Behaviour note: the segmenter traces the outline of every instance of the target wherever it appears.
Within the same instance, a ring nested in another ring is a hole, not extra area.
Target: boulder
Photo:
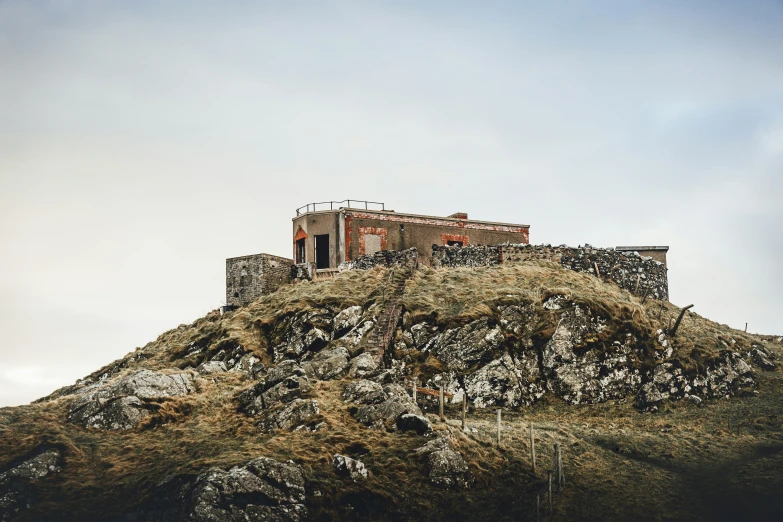
[[[492,360],[493,352],[499,349],[504,341],[504,336],[499,326],[491,326],[488,319],[484,318],[472,322],[462,327],[447,330],[439,335],[433,346],[432,350],[436,357],[446,365],[449,370],[466,371],[478,363]]]
[[[437,335],[438,329],[436,326],[432,326],[425,322],[424,322],[411,326],[409,336],[414,347],[419,350],[424,350],[432,339]]]
[[[259,358],[249,352],[241,357],[239,361],[229,370],[232,372],[240,372],[248,374],[252,378],[257,378],[259,374],[263,371],[264,367]]]
[[[344,346],[330,350],[326,350],[319,352],[309,361],[302,363],[302,367],[308,376],[322,380],[330,380],[342,376],[348,368],[349,364],[350,354]]]
[[[348,372],[349,377],[354,378],[362,378],[374,376],[380,371],[380,369],[374,358],[369,353],[363,353],[354,358],[350,362],[350,368]]]
[[[221,361],[208,361],[203,363],[196,368],[196,371],[202,375],[211,375],[211,374],[227,372],[228,370],[225,363]]]
[[[305,504],[305,477],[301,467],[291,461],[283,462],[263,457],[230,469],[212,468],[199,474],[195,479],[187,476],[172,477],[159,485],[156,503],[145,519],[156,522],[173,522],[184,520],[199,522],[295,522],[309,519]]]
[[[429,420],[422,415],[408,414],[402,414],[397,420],[397,427],[400,432],[414,431],[419,435],[426,435],[432,432],[432,426]]]
[[[368,472],[365,466],[362,462],[346,456],[335,454],[332,463],[337,474],[343,476],[348,477],[355,481],[358,479],[364,479],[368,477]]]
[[[375,404],[383,402],[387,397],[381,385],[375,382],[368,380],[359,380],[349,383],[345,388],[341,397],[347,402],[353,402],[361,404]]]
[[[417,449],[415,453],[427,455],[428,471],[431,483],[444,488],[455,487],[466,488],[473,481],[467,465],[461,454],[452,447],[451,440],[445,435],[440,435],[422,447]]]
[[[144,400],[187,395],[196,389],[190,373],[165,374],[148,370],[142,370],[107,385],[101,384],[83,389],[80,394],[71,404],[67,418],[71,422],[85,427],[109,430],[127,430],[136,426],[150,414],[144,407]]]
[[[500,315],[499,324],[503,331],[514,336],[522,341],[523,348],[531,348],[533,344],[531,338],[537,323],[538,318],[535,312],[535,307],[531,304],[525,305],[511,305],[499,307]]]
[[[37,501],[36,491],[30,485],[54,473],[59,473],[62,469],[62,460],[60,452],[55,449],[47,449],[0,474],[0,521],[8,521],[17,519],[21,511],[25,510]]]
[[[385,429],[391,431],[397,429],[397,421],[401,415],[406,414],[422,415],[422,412],[405,390],[401,386],[394,384],[384,386],[383,391],[386,399],[379,403],[367,404],[358,409],[356,416],[357,421],[373,429]]]
[[[306,353],[320,351],[330,340],[331,336],[326,332],[332,328],[332,317],[329,311],[325,309],[314,309],[309,311],[287,316],[276,323],[271,334],[275,362],[285,359],[297,359]]]
[[[495,406],[515,407],[522,404],[530,405],[544,394],[544,389],[541,383],[537,362],[533,354],[523,360],[521,364],[508,355],[487,364],[472,374],[466,376],[464,380],[468,396],[476,407],[481,408]]]
[[[285,406],[268,412],[258,425],[262,432],[270,432],[278,429],[297,430],[315,426],[315,422],[320,412],[317,400],[296,399]]]
[[[269,409],[282,404],[288,403],[305,395],[310,392],[311,388],[310,382],[303,369],[291,361],[284,361],[268,372],[266,376],[255,385],[236,396],[236,400],[239,405],[239,410],[253,416],[258,415]]]
[[[580,404],[595,403],[626,396],[637,391],[642,379],[637,369],[632,368],[630,362],[633,357],[633,338],[627,337],[625,345],[616,340],[610,345],[596,342],[600,333],[606,328],[606,323],[603,319],[592,314],[590,310],[582,310],[578,305],[562,313],[552,338],[547,342],[542,351],[542,364],[547,380],[547,387],[570,404]]]
[[[341,311],[334,317],[332,331],[332,339],[337,339],[343,336],[359,324],[363,314],[363,308],[360,306],[352,306]]]
[[[769,350],[760,345],[752,345],[752,348],[750,352],[750,356],[752,361],[763,370],[767,371],[771,371],[775,370],[777,366],[775,362],[773,362],[774,356]]]

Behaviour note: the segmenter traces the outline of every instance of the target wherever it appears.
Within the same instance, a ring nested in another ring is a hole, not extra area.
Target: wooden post
[[[466,392],[463,392],[462,409],[461,422],[462,420],[462,430],[465,431],[466,429],[466,407],[467,399]]]
[[[594,266],[596,271],[596,274],[598,278],[601,278],[601,275],[598,267],[597,262],[594,262]]]
[[[552,488],[553,476],[552,472],[549,472],[548,477],[548,511],[551,518],[552,510]]]
[[[444,406],[444,394],[443,387],[441,384],[439,387],[439,414],[441,422],[445,421]]]
[[[418,402],[417,401],[417,379],[415,379],[413,380],[412,391],[412,395],[414,403]]]
[[[557,486],[558,492],[562,491],[564,483],[564,476],[562,466],[562,457],[561,446],[558,442],[556,445],[557,473]]]
[[[747,333],[747,328],[748,324],[746,321],[745,328],[744,332]]]
[[[635,296],[638,292],[638,290],[640,282],[640,278],[641,274],[637,274],[637,278],[634,294]]]
[[[533,474],[536,475],[536,456],[535,447],[534,430],[533,425],[534,424],[530,423],[529,431],[530,441],[531,461]]]
[[[536,518],[537,522],[540,521],[540,494],[537,494],[536,505]]]
[[[497,444],[499,448],[501,444],[501,409],[497,409]]]

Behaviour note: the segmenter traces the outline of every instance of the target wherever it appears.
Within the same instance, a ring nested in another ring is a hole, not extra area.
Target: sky
[[[189,323],[225,303],[225,258],[262,252],[291,257],[291,221],[296,208],[309,202],[351,199],[381,201],[396,211],[436,215],[468,212],[472,219],[530,224],[531,243],[605,246],[667,244],[671,300],[718,322],[760,333],[783,334],[783,1],[773,1],[386,2],[0,1],[0,407],[23,404],[73,382],[183,323]]]

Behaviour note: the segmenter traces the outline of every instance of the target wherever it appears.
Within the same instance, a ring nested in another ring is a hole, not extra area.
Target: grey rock
[[[316,352],[322,349],[330,340],[330,334],[326,333],[332,326],[332,317],[329,311],[325,309],[315,309],[286,317],[276,323],[271,334],[275,361],[280,361],[284,359],[298,359],[308,352]]]
[[[630,362],[634,339],[628,337],[624,345],[618,341],[608,346],[602,344],[593,349],[590,344],[606,327],[606,321],[589,311],[576,306],[562,313],[560,320],[553,336],[543,349],[542,361],[548,388],[571,404],[595,403],[626,396],[637,391],[642,379],[637,369],[632,369]]]
[[[422,415],[408,414],[402,414],[397,420],[397,427],[401,432],[414,431],[420,435],[426,435],[432,432],[432,426],[429,420]]]
[[[4,522],[17,518],[22,511],[28,508],[37,501],[37,495],[35,489],[30,485],[54,473],[59,473],[62,469],[62,459],[59,451],[55,449],[49,449],[30,458],[0,474],[0,521]]]
[[[252,378],[257,378],[259,374],[263,371],[264,367],[259,358],[250,353],[245,353],[230,370],[232,372],[240,372],[248,374]]]
[[[221,361],[208,361],[203,363],[196,368],[196,371],[202,375],[211,375],[211,374],[227,372],[228,370],[225,363]]]
[[[431,441],[422,447],[417,449],[415,453],[427,454],[430,481],[435,485],[446,488],[453,487],[467,488],[472,481],[469,469],[462,455],[454,449],[449,438],[441,435]]]
[[[501,347],[504,340],[504,336],[499,326],[490,326],[488,319],[478,319],[462,327],[447,330],[439,335],[432,350],[436,357],[446,365],[449,370],[466,371],[476,364],[482,362],[487,362],[492,359],[493,352]]]
[[[369,353],[365,353],[357,356],[350,361],[350,368],[348,372],[349,377],[354,378],[361,378],[370,377],[377,374],[380,370],[374,358]]]
[[[397,429],[397,420],[401,415],[406,414],[422,415],[421,411],[404,389],[400,386],[395,384],[385,385],[383,389],[386,399],[382,402],[374,404],[368,404],[361,407],[356,414],[357,421],[368,426],[372,429],[385,429],[391,431]]]
[[[258,425],[262,432],[269,432],[279,429],[285,429],[289,430],[304,429],[313,424],[320,412],[317,400],[296,399],[284,406],[275,410],[268,412]]]
[[[308,376],[322,380],[329,380],[340,377],[345,373],[349,366],[350,353],[344,346],[330,350],[325,350],[318,353],[309,361],[302,363],[302,367]]]
[[[363,313],[363,308],[357,305],[344,309],[335,316],[333,321],[332,338],[337,339],[341,337],[358,325],[361,320]]]
[[[422,322],[412,326],[410,329],[410,336],[414,347],[421,350],[434,338],[438,331],[438,327],[430,325],[426,322]]]
[[[333,458],[333,465],[337,474],[348,477],[355,481],[358,479],[366,479],[368,475],[368,472],[365,466],[362,462],[346,456],[336,454]]]
[[[363,404],[377,404],[383,402],[387,397],[381,385],[375,382],[368,380],[359,380],[349,383],[345,388],[341,397],[347,402],[353,402]]]
[[[499,406],[514,407],[524,404],[529,405],[542,396],[545,391],[541,382],[535,354],[530,354],[527,358],[523,358],[521,363],[506,355],[484,366],[472,374],[466,376],[464,380],[468,396],[476,407],[481,408],[492,406]]]
[[[773,355],[767,350],[757,345],[751,350],[750,354],[752,361],[763,370],[768,371],[772,371],[778,367],[774,361],[773,363]]]
[[[269,371],[266,377],[249,389],[239,394],[236,399],[239,406],[239,410],[253,416],[261,414],[266,410],[302,397],[311,391],[310,382],[303,369],[290,361],[286,361]]]
[[[302,468],[292,461],[282,462],[263,457],[251,461],[244,465],[225,470],[218,468],[210,468],[193,479],[173,477],[158,486],[161,491],[159,504],[146,520],[153,522],[173,522],[183,520],[198,522],[259,522],[263,521],[280,522],[298,522],[309,518],[305,504],[305,480]]]
[[[109,430],[127,430],[136,426],[150,414],[144,407],[144,400],[187,395],[196,389],[190,373],[165,374],[148,370],[142,370],[109,384],[102,383],[83,389],[70,406],[67,420],[85,427]]]

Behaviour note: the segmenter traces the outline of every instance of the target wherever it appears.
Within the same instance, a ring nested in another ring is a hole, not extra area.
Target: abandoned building
[[[293,258],[296,263],[314,263],[317,270],[336,269],[341,263],[382,250],[403,250],[415,247],[423,258],[429,258],[432,245],[500,244],[504,243],[529,244],[529,225],[513,224],[471,220],[466,213],[456,213],[446,217],[401,213],[385,209],[385,204],[362,201],[346,200],[347,201],[309,204],[297,209],[293,222]]]
[[[299,208],[292,220],[292,259],[262,253],[226,259],[226,307],[230,309],[247,305],[261,296],[272,292],[295,279],[311,279],[314,272],[333,272],[363,256],[369,256],[381,251],[400,251],[415,248],[422,261],[431,261],[434,248],[482,245],[529,245],[529,225],[502,223],[469,219],[466,213],[460,212],[444,217],[404,213],[387,210],[384,204],[360,200],[347,200],[339,202],[312,203]],[[614,250],[652,258],[665,266],[668,247],[658,246],[630,247],[618,247]],[[508,263],[513,261],[513,256],[506,255]],[[502,262],[503,254],[498,250]]]

